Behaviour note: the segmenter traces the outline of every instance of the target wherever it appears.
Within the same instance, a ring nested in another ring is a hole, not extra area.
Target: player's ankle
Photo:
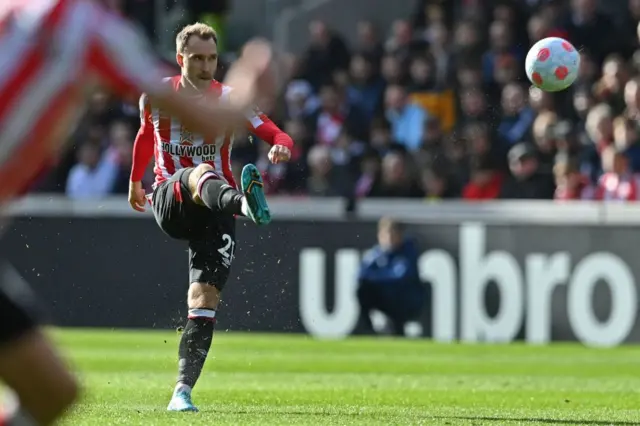
[[[174,394],[181,392],[185,392],[190,394],[192,390],[192,387],[186,384],[179,382],[178,382],[175,387],[174,390]]]
[[[246,217],[249,217],[249,205],[247,200],[245,196],[243,196],[241,202],[241,214]]]

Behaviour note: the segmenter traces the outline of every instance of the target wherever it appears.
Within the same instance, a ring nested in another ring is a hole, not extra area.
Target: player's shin
[[[194,387],[201,373],[207,357],[212,341],[215,322],[215,315],[216,311],[211,309],[189,309],[189,318],[181,339],[179,347],[179,370],[176,391],[184,390],[188,392]]]
[[[21,409],[3,418],[0,414],[0,425],[5,426],[41,426],[40,424],[36,423],[30,415]]]
[[[244,201],[244,195],[224,181],[213,171],[209,171],[204,173],[198,181],[197,188],[197,194],[204,204],[210,209],[214,211],[220,211],[231,214],[241,215],[245,215],[246,207],[243,207]]]

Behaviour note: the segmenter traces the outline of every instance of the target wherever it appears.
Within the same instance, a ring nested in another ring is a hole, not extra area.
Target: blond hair
[[[213,40],[217,44],[218,39],[216,31],[211,27],[203,23],[196,23],[185,26],[176,36],[176,51],[179,53],[183,53],[191,37],[195,36],[204,40]]]
[[[558,118],[556,114],[552,112],[546,111],[539,114],[534,121],[532,127],[532,132],[535,139],[540,139],[549,136],[552,129],[554,125],[558,123]]]
[[[397,221],[393,218],[389,217],[382,217],[378,223],[378,231],[394,231],[400,233],[403,231],[403,226]]]
[[[630,129],[628,128],[634,129],[636,124],[635,120],[632,119],[621,115],[617,117],[613,120],[613,124],[614,130],[617,129]]]

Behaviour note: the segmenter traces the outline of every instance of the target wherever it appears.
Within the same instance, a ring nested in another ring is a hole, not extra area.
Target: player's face
[[[397,231],[386,227],[379,230],[378,235],[378,241],[380,246],[385,250],[393,250],[399,246],[402,242],[402,235]]]
[[[206,40],[196,37],[191,37],[188,42],[182,55],[182,74],[195,86],[199,88],[205,88],[209,87],[217,69],[218,57],[217,45],[212,39]]]

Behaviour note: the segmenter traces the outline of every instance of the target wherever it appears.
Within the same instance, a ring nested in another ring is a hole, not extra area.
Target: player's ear
[[[181,53],[177,53],[176,56],[176,60],[177,64],[181,67],[183,67],[184,63],[184,58],[182,54]]]

